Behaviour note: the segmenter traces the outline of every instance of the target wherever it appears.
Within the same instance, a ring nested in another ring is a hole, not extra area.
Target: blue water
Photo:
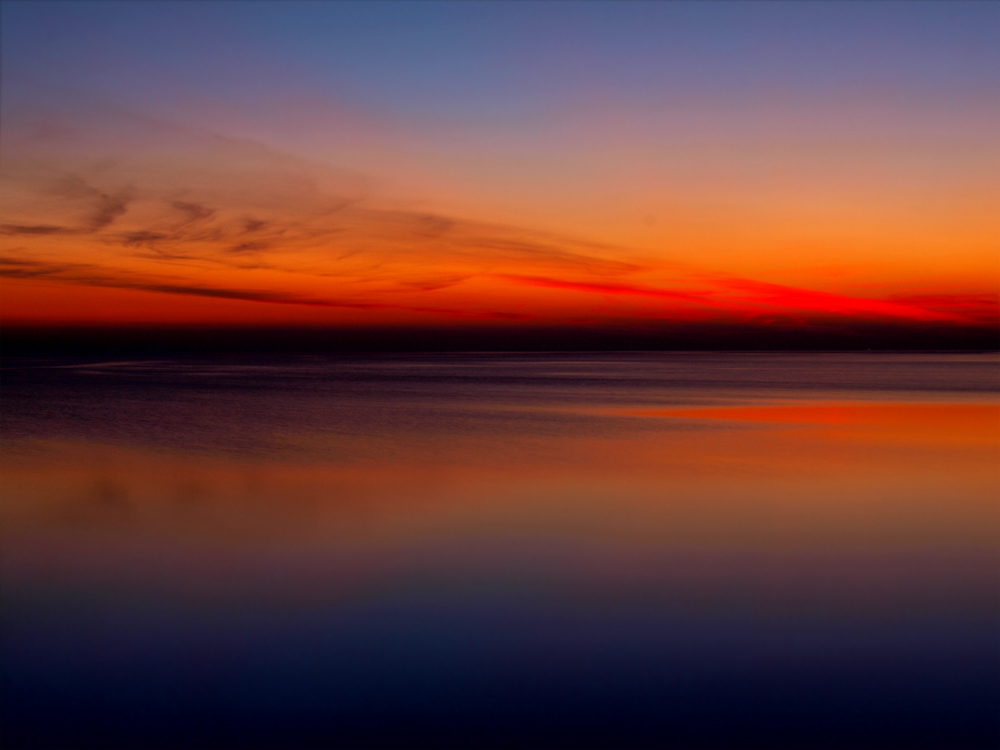
[[[996,354],[543,354],[329,357],[131,361],[11,360],[2,365],[0,660],[4,747],[831,747],[995,748],[1000,740],[1000,359]],[[833,418],[777,420],[686,416],[677,409],[820,406]],[[861,418],[844,419],[838,405],[860,408]]]

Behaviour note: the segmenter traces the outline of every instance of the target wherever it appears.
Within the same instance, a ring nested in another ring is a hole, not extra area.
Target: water
[[[3,367],[0,611],[5,747],[994,747],[1000,739],[1000,363],[998,354],[684,354],[437,355],[124,361],[8,360]]]

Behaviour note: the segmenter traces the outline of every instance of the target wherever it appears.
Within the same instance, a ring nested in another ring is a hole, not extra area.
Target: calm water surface
[[[0,635],[4,747],[996,747],[1000,738],[1000,359],[997,354],[863,354],[699,354],[461,355],[128,361],[5,360],[2,372]]]

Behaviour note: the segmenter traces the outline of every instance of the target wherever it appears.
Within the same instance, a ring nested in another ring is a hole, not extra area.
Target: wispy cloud
[[[517,283],[550,288],[603,294],[620,295],[628,295],[680,300],[687,302],[707,303],[705,293],[683,292],[669,289],[655,288],[625,284],[576,281],[532,276],[524,276],[513,274],[500,274],[498,277]]]
[[[880,318],[926,322],[976,323],[997,319],[997,300],[978,297],[958,305],[954,296],[908,297],[885,300],[855,297],[792,287],[727,276],[716,276],[711,283],[706,283],[707,275],[695,275],[685,281],[700,283],[696,292],[619,283],[601,283],[509,274],[500,277],[519,284],[604,295],[618,295],[659,298],[713,308],[721,313],[736,314],[745,320],[766,320],[769,315],[794,316],[803,323],[817,316]]]
[[[949,312],[930,309],[924,306],[877,299],[863,298],[798,288],[747,279],[722,277],[718,282],[721,287],[736,294],[731,297],[732,301],[787,310],[795,310],[817,314],[845,316],[856,315],[907,319],[924,322],[938,321],[969,322],[959,315]]]
[[[8,224],[0,224],[0,234],[16,236],[21,235],[56,235],[75,234],[79,231],[73,228],[51,225],[30,225]]]
[[[937,293],[901,294],[889,296],[889,301],[903,305],[920,307],[929,310],[953,314],[971,322],[995,326],[1000,325],[1000,294]]]
[[[93,264],[77,263],[51,263],[27,259],[0,257],[0,275],[13,279],[44,279],[85,286],[135,290],[165,294],[314,307],[362,310],[394,310],[462,318],[524,320],[533,318],[530,314],[489,310],[467,310],[423,305],[401,304],[381,301],[322,298],[280,291],[196,285],[169,280],[131,276]]]
[[[61,197],[73,202],[83,201],[89,205],[84,222],[84,229],[95,232],[107,226],[127,211],[129,203],[134,198],[134,189],[127,185],[110,192],[106,192],[93,186],[78,174],[67,173],[47,187],[47,192],[54,196]]]
[[[129,289],[171,294],[208,297],[260,302],[327,307],[347,307],[361,309],[373,309],[386,306],[376,303],[323,299],[277,291],[214,287],[143,278],[125,276],[114,270],[92,264],[52,263],[22,259],[0,257],[0,272],[4,277],[21,279],[42,278],[87,286]]]

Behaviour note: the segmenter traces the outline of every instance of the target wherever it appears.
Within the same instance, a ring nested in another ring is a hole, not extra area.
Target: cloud
[[[125,289],[175,295],[204,297],[254,302],[314,307],[365,310],[395,310],[465,318],[528,319],[530,315],[500,311],[467,311],[444,307],[390,303],[373,300],[330,299],[266,289],[247,289],[189,284],[173,280],[129,276],[95,264],[75,263],[53,263],[28,259],[0,257],[0,274],[7,278],[30,279],[42,278],[84,286]]]
[[[0,273],[7,277],[14,278],[57,277],[75,270],[86,269],[92,267],[85,264],[50,263],[26,259],[14,259],[0,257]]]
[[[703,303],[707,301],[704,294],[638,286],[625,284],[585,282],[508,274],[500,274],[499,277],[517,283],[543,287],[605,294],[642,296],[681,300],[689,302],[699,302]]]
[[[7,235],[43,235],[74,234],[78,231],[72,228],[50,225],[30,225],[0,224],[0,234]]]
[[[430,239],[438,238],[445,234],[456,225],[455,220],[447,217],[433,215],[417,214],[412,214],[408,217],[412,223],[413,231],[416,236]]]
[[[151,246],[160,241],[170,239],[171,235],[163,232],[155,232],[143,230],[124,233],[121,237],[121,243],[127,247],[136,246]]]
[[[110,224],[118,217],[126,212],[128,204],[132,197],[132,189],[124,188],[113,194],[100,193],[97,207],[90,219],[89,224],[91,231],[96,231]]]
[[[991,311],[995,320],[997,308],[978,298],[967,306],[972,308],[973,314],[961,314],[952,306],[929,304],[941,302],[941,296],[900,298],[885,300],[854,297],[791,287],[741,278],[716,276],[711,284],[705,284],[706,275],[691,278],[702,281],[703,287],[697,291],[681,291],[619,283],[591,282],[509,274],[502,274],[498,277],[520,284],[600,294],[663,298],[715,308],[722,313],[737,313],[743,320],[766,324],[779,322],[805,324],[817,316],[830,316],[899,319],[918,322],[976,323],[986,318],[983,311]]]
[[[186,215],[186,221],[190,222],[203,220],[212,216],[215,211],[198,203],[176,200],[171,203],[172,207]]]
[[[267,242],[259,241],[252,241],[250,242],[244,242],[229,248],[229,252],[236,253],[241,253],[259,251],[268,249],[271,245]]]
[[[263,229],[267,226],[267,222],[248,217],[243,220],[243,229],[244,233],[252,233],[257,232]]]
[[[394,208],[365,195],[356,176],[273,151],[262,145],[183,128],[115,108],[90,104],[79,111],[59,113],[57,108],[29,117],[18,132],[17,118],[4,129],[14,146],[4,150],[1,180],[18,198],[3,205],[4,232],[40,242],[26,251],[34,256],[84,263],[98,257],[107,267],[122,270],[146,262],[149,274],[172,273],[190,278],[192,288],[200,288],[204,269],[226,269],[236,282],[248,270],[266,268],[297,276],[294,286],[323,289],[325,279],[335,278],[358,293],[407,291],[433,294],[475,277],[491,277],[497,273],[608,278],[632,274],[643,269],[627,249],[512,225],[493,224],[441,213]],[[37,137],[41,125],[47,137]]]
[[[915,321],[929,322],[934,321],[967,322],[962,316],[913,304],[906,304],[896,301],[854,297],[832,293],[796,288],[753,280],[721,277],[717,281],[723,289],[742,293],[733,301],[743,301],[759,306],[769,306],[787,310],[842,316],[857,315],[872,317],[902,318]]]
[[[80,285],[138,290],[171,294],[287,304],[330,307],[356,307],[364,309],[376,306],[368,303],[320,299],[278,291],[225,288],[189,284],[152,279],[144,279],[119,275],[114,269],[109,269],[93,264],[50,263],[28,259],[0,258],[0,273],[9,278],[46,278]]]
[[[424,278],[425,279],[408,279],[399,281],[400,285],[407,288],[423,291],[433,291],[454,286],[467,280],[472,276],[454,276],[452,277]]]
[[[930,310],[949,313],[966,319],[972,322],[996,326],[1000,321],[1000,295],[993,293],[970,294],[966,293],[925,293],[921,294],[900,294],[889,297],[889,301],[904,305],[917,306]]]
[[[72,173],[67,173],[46,188],[49,194],[74,201],[83,200],[90,202],[92,206],[84,222],[85,229],[95,232],[107,226],[127,211],[128,205],[134,196],[134,189],[129,185],[110,192],[105,192],[88,183],[82,176]]]

